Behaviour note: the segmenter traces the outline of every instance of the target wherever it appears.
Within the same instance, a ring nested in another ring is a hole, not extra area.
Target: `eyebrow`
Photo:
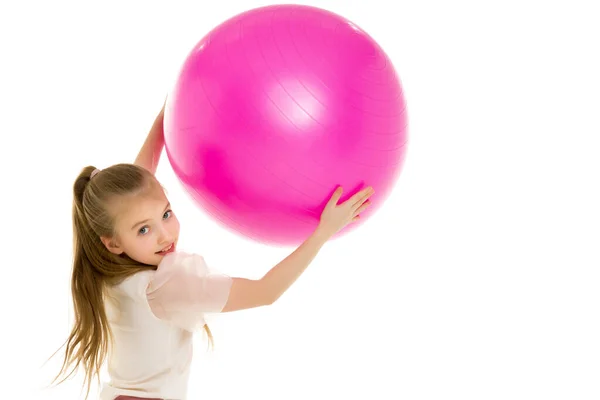
[[[138,226],[142,224],[146,223],[151,220],[150,219],[146,219],[146,220],[141,221],[134,224],[131,229],[133,230],[134,229]],[[168,209],[171,207],[170,203],[169,201],[163,211],[163,213]]]

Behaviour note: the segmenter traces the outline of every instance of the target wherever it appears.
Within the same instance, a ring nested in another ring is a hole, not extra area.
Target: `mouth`
[[[160,251],[158,252],[156,252],[156,254],[163,255],[173,252],[175,247],[174,243],[171,243],[171,244]]]

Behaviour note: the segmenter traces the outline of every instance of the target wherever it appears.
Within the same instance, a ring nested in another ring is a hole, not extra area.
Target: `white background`
[[[366,399],[503,399],[600,399],[600,284],[599,73],[599,16],[592,2],[476,1],[314,1],[301,1],[343,14],[373,36],[387,51],[402,78],[409,110],[410,139],[405,167],[392,196],[376,216],[353,234],[328,245],[296,284],[272,307],[216,316],[211,322],[217,351],[206,355],[204,338],[199,337],[190,385],[190,399],[342,399],[357,395]],[[71,193],[74,177],[88,163],[102,168],[116,162],[133,161],[187,51],[212,27],[240,11],[271,3],[256,1],[58,1],[3,2],[0,11],[1,70],[0,81],[2,221],[0,381],[3,399],[80,399],[81,376],[53,390],[41,390],[59,366],[60,357],[42,364],[64,341],[70,329]],[[232,275],[259,277],[291,250],[265,247],[236,237],[215,224],[188,200],[164,157],[157,176],[168,189],[182,223],[182,245],[204,254],[212,266]]]

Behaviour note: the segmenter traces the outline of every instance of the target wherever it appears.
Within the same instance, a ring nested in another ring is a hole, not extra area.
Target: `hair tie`
[[[100,170],[96,168],[92,173],[91,172],[90,179],[92,179],[98,172],[99,174]]]

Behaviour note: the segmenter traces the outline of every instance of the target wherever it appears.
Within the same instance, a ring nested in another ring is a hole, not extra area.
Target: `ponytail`
[[[109,340],[111,336],[104,303],[103,291],[105,283],[102,275],[95,267],[95,262],[102,254],[99,248],[99,239],[88,222],[84,207],[84,194],[94,167],[86,167],[78,177],[74,185],[73,216],[73,241],[74,255],[72,272],[71,287],[75,319],[73,328],[66,342],[66,350],[63,365],[55,381],[62,375],[66,374],[59,384],[72,376],[81,365],[84,369],[88,396],[91,386],[91,382],[95,375],[99,382],[100,369],[106,358]],[[69,367],[71,371],[67,374]]]

